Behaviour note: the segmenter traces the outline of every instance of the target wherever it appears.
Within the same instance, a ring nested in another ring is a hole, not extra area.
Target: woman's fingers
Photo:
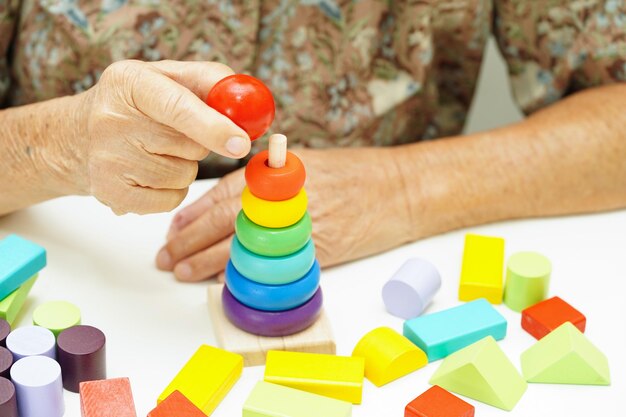
[[[207,249],[197,253],[179,262],[174,269],[174,275],[178,280],[186,282],[194,282],[204,280],[215,276],[224,270],[228,261],[230,254],[230,248],[232,235]]]
[[[196,201],[178,212],[173,219],[168,234],[168,239],[172,239],[177,234],[188,225],[193,222],[215,205],[227,200],[234,198],[239,198],[245,184],[244,173],[243,168],[226,175],[211,189]]]
[[[123,174],[123,178],[131,185],[155,189],[186,189],[196,178],[198,169],[198,165],[196,161],[191,161],[165,155],[157,155],[149,154],[143,156],[137,163],[141,165],[135,172],[130,172]]]
[[[232,198],[221,202],[212,206],[194,221],[170,239],[157,255],[157,267],[166,270],[171,270],[179,261],[207,248],[209,248],[233,233],[234,229],[234,223],[241,206],[239,198]]]
[[[181,61],[165,60],[149,63],[154,67],[173,80],[184,86],[191,91],[202,100],[204,101],[214,85],[222,79],[235,73],[231,68],[226,65],[217,62],[187,61]]]
[[[158,189],[146,188],[138,186],[133,186],[126,190],[126,197],[124,201],[113,204],[104,196],[96,197],[104,204],[112,208],[113,212],[118,215],[122,215],[127,213],[146,214],[171,211],[181,203],[187,195],[188,189]]]
[[[191,161],[200,161],[207,157],[210,151],[205,147],[190,139],[183,134],[170,127],[151,121],[137,125],[137,129],[141,129],[141,133],[136,140],[144,150],[152,154],[159,155],[167,155]]]
[[[123,89],[127,102],[138,111],[151,119],[168,126],[182,133],[189,138],[210,150],[228,157],[240,158],[246,155],[250,149],[250,140],[246,132],[225,116],[208,106],[196,95],[192,91],[168,77],[153,66],[149,66],[135,61],[120,61],[109,66],[102,76],[104,83],[118,81],[128,88]]]

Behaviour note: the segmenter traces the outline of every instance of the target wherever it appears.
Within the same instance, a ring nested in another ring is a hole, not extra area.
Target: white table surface
[[[90,197],[70,197],[47,202],[0,219],[0,237],[10,233],[17,233],[42,245],[48,250],[48,266],[43,270],[19,319],[19,325],[29,325],[33,309],[42,302],[60,299],[73,302],[82,309],[83,323],[100,327],[107,335],[108,377],[130,377],[139,416],[145,416],[154,405],[158,395],[200,344],[215,344],[206,301],[207,283],[185,284],[176,282],[171,274],[158,271],[154,266],[154,255],[162,244],[173,213],[144,216],[129,215],[117,217]],[[472,228],[472,232],[505,237],[507,256],[519,250],[536,250],[549,257],[554,265],[550,295],[559,295],[587,315],[587,335],[609,358],[612,381],[611,387],[541,385],[532,383],[516,408],[510,413],[470,400],[476,407],[476,416],[624,416],[623,402],[626,391],[626,304],[625,300],[626,210],[604,214],[509,222]],[[427,311],[432,312],[460,304],[456,298],[464,236],[468,229],[417,242],[378,256],[324,271],[322,281],[325,293],[325,307],[333,326],[339,355],[349,355],[361,336],[375,327],[387,325],[401,332],[402,321],[385,313],[380,294],[382,285],[405,259],[416,256],[429,260],[439,268],[444,284]],[[365,381],[362,405],[353,407],[353,417],[401,417],[406,404],[429,387],[428,380],[439,365],[439,361],[380,389]],[[214,413],[214,417],[233,417],[241,414],[241,406],[253,386],[263,376],[263,367],[245,368],[242,378]],[[519,355],[534,343],[534,339],[520,328],[520,316],[503,305],[496,308],[509,320],[508,336],[499,344],[519,369]],[[79,395],[66,392],[66,417],[80,417]],[[214,182],[202,181],[194,184],[185,203],[189,203],[209,188]]]

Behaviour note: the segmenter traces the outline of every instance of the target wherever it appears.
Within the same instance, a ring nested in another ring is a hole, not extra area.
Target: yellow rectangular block
[[[477,235],[471,234],[467,234],[465,238],[465,244],[463,257],[459,291],[459,299],[462,301],[469,301],[481,298],[486,298],[491,304],[499,304],[502,302],[503,288],[504,248],[505,242],[502,238]]]
[[[363,358],[338,356],[312,353],[277,351],[269,351],[267,357],[264,381],[285,386],[357,404],[361,404],[365,365]]]
[[[202,345],[195,353],[158,398],[158,403],[164,400],[175,390],[179,391],[206,414],[210,415],[219,404],[239,378],[243,369],[243,356],[207,345]]]

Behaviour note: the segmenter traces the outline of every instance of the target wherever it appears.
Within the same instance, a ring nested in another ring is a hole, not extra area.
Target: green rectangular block
[[[255,387],[244,404],[242,417],[351,417],[352,413],[352,404],[347,402],[326,397],[278,385],[261,381]]]
[[[19,288],[0,301],[0,319],[4,319],[12,326],[22,308],[31,289],[35,283],[38,277],[37,273]]]

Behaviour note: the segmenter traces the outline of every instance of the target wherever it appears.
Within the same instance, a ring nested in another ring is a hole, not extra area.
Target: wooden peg
[[[282,134],[272,134],[269,139],[269,150],[268,163],[271,168],[281,168],[285,166],[287,153],[287,137]]]

